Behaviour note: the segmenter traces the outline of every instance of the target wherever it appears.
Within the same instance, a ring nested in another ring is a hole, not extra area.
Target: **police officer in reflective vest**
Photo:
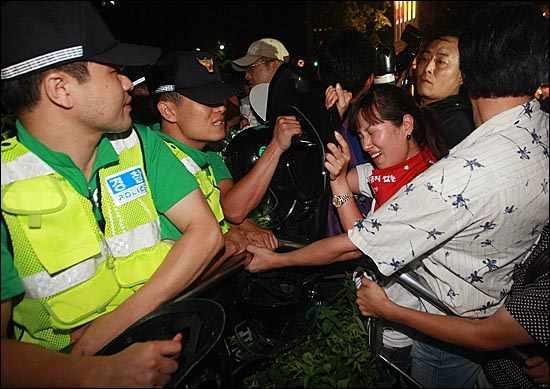
[[[226,247],[229,242],[238,247],[238,251],[244,250],[249,242],[267,248],[277,248],[277,240],[271,231],[261,229],[245,216],[258,204],[253,201],[255,194],[247,193],[241,196],[247,206],[241,206],[232,201],[226,209],[228,192],[232,192],[240,183],[234,185],[232,176],[222,158],[216,152],[207,150],[209,142],[217,142],[225,138],[225,100],[236,93],[233,88],[223,82],[216,62],[210,53],[201,51],[178,51],[165,53],[158,61],[150,78],[150,86],[156,108],[159,114],[160,123],[155,126],[174,154],[195,177],[203,193],[225,236]],[[263,186],[257,182],[256,188]]]
[[[70,367],[82,362],[74,357],[62,358],[39,347],[22,346],[22,342],[36,344],[51,350],[72,350],[74,355],[92,355],[133,323],[174,297],[199,276],[223,244],[219,228],[193,178],[173,156],[159,137],[147,128],[131,129],[130,108],[132,83],[121,71],[120,65],[142,65],[155,62],[159,49],[122,44],[115,40],[93,6],[83,2],[12,2],[2,7],[2,102],[4,109],[14,112],[18,118],[16,136],[2,143],[2,351],[8,353],[11,364],[5,365],[2,357],[2,383],[28,385],[88,384],[94,386],[163,385],[178,365],[168,361],[179,351],[181,338],[156,343],[154,349],[135,348],[125,367],[135,375],[122,377],[122,371],[99,375],[95,358],[87,359],[88,369]],[[162,241],[164,227],[169,221],[185,234],[172,245]],[[13,309],[14,332],[19,342],[8,340],[6,329]],[[144,362],[158,359],[159,365],[153,370]],[[187,183],[175,189],[165,184],[175,181]],[[27,364],[17,362],[31,359],[36,362]]]

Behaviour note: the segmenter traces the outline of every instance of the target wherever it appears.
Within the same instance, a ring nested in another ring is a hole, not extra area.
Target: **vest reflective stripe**
[[[139,138],[135,130],[132,130],[131,134],[125,138],[121,139],[111,139],[110,142],[114,149],[115,149],[116,153],[120,155],[123,151],[139,144],[140,144]]]
[[[177,146],[172,143],[165,141],[169,148],[185,167],[195,178],[209,206],[220,226],[221,232],[224,234],[230,230],[230,225],[225,219],[225,218],[221,204],[221,192],[217,185],[211,165],[202,170],[196,162]]]
[[[48,165],[32,153],[27,153],[10,162],[2,162],[1,167],[1,185],[3,186],[16,181],[42,176],[54,173],[54,170]]]
[[[114,308],[135,292],[134,287],[143,284],[158,267],[170,249],[160,242],[160,223],[149,189],[144,195],[119,205],[109,195],[107,177],[123,175],[131,169],[140,168],[146,181],[141,143],[134,129],[126,138],[110,142],[120,156],[119,163],[107,165],[99,170],[99,181],[98,189],[102,195],[101,210],[105,220],[105,232],[101,231],[95,220],[91,203],[66,180],[15,139],[2,143],[2,167],[3,179],[2,191],[9,184],[21,185],[14,189],[25,191],[25,184],[49,175],[60,181],[69,205],[45,216],[54,222],[36,227],[45,229],[43,234],[29,234],[24,207],[10,209],[11,213],[2,209],[13,242],[19,244],[13,262],[21,275],[26,292],[22,302],[14,308],[14,318],[17,324],[17,335],[28,342],[37,343],[48,348],[60,350],[69,344],[68,330],[82,325]],[[41,253],[30,242],[48,242],[50,228],[53,237],[63,243],[67,259],[61,260],[55,243],[40,246]],[[83,231],[73,228],[66,233],[73,234],[73,239],[58,232],[64,228],[63,218],[87,221],[77,224],[83,226]],[[47,271],[47,266],[39,260],[48,257],[47,265],[52,267],[51,261],[60,260],[59,271]],[[41,185],[29,185],[33,192],[40,196]],[[24,249],[29,242],[33,247],[29,250]],[[60,220],[53,219],[58,211]],[[76,254],[82,246],[82,255]],[[93,243],[90,234],[97,239]],[[61,213],[70,209],[68,215]]]
[[[160,222],[157,218],[157,220],[138,226],[130,231],[107,238],[106,239],[112,254],[115,257],[125,257],[130,255],[134,252],[146,248],[151,247],[160,242]]]
[[[151,247],[160,242],[160,221],[157,216],[156,220],[140,225],[135,228],[120,234],[109,237],[105,238],[114,257],[126,257],[139,250],[146,248]],[[110,139],[110,143],[119,155],[124,151],[140,145],[140,141],[136,131],[134,128],[128,137],[120,139]]]
[[[194,176],[201,171],[200,167],[189,157],[187,157],[180,159],[180,160],[191,174],[195,175]]]
[[[33,299],[47,298],[80,284],[92,278],[96,273],[98,266],[107,259],[106,247],[102,243],[102,252],[96,256],[88,259],[54,276],[45,271],[33,274],[22,279],[25,290],[25,297]]]

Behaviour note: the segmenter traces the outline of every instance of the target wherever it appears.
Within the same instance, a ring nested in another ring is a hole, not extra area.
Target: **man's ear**
[[[74,93],[76,93],[75,87],[78,81],[64,72],[58,71],[53,71],[47,73],[43,78],[41,85],[42,90],[45,96],[44,97],[50,100],[54,104],[63,108],[70,109],[75,105],[75,98]]]
[[[462,72],[459,71],[459,75],[458,79],[459,81],[459,85],[462,85],[463,83],[463,79]]]
[[[414,129],[414,120],[413,116],[409,114],[405,114],[403,117],[402,125],[405,135],[411,135],[412,137],[412,133]]]
[[[162,118],[168,122],[173,123],[177,122],[177,117],[175,104],[169,101],[159,101],[157,104],[157,108]]]

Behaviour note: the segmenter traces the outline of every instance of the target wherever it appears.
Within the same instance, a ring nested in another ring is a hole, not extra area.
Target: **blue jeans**
[[[482,370],[481,365],[475,362],[475,353],[457,346],[437,342],[431,339],[423,338],[420,340],[414,340],[413,343],[411,353],[412,362],[411,367],[411,376],[424,386],[430,388],[473,388],[476,383],[477,377]]]

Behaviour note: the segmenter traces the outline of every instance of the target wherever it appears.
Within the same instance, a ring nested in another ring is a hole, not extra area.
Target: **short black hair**
[[[540,10],[533,4],[509,5],[505,2],[498,6],[483,7],[474,14],[468,23],[468,27],[459,41],[460,64],[465,86],[471,98],[478,98],[525,96],[532,96],[540,85],[548,82],[548,22],[542,15]]]
[[[375,53],[374,48],[366,35],[356,30],[345,30],[339,32],[321,46],[319,54],[319,75],[322,82],[326,85],[333,85],[339,82],[343,88],[349,91],[354,95],[360,91],[371,74],[374,73],[375,65]]]
[[[460,40],[461,32],[453,28],[439,28],[441,29],[431,31],[430,33],[425,36],[423,40],[419,51],[421,52],[427,48],[431,43],[437,40],[443,40],[447,37],[454,37]]]
[[[155,104],[155,106],[158,102],[163,101],[169,101],[176,104],[181,100],[182,96],[178,93],[174,91],[175,92],[165,92],[159,93],[154,95],[154,99],[153,100]]]
[[[173,91],[167,92],[156,93],[151,96],[149,100],[150,105],[146,108],[150,109],[149,113],[153,119],[154,117],[158,123],[162,122],[163,117],[159,110],[157,106],[159,102],[170,102],[177,105],[181,100],[183,96],[177,92]]]
[[[2,80],[1,93],[1,99],[2,107],[7,111],[4,113],[13,113],[17,115],[24,112],[30,112],[38,102],[40,98],[40,84],[46,74],[52,71],[63,71],[75,78],[78,82],[82,83],[88,80],[90,75],[87,66],[88,62],[82,61],[77,61],[50,69],[29,74],[11,79]]]
[[[423,42],[424,45],[428,44],[432,41],[440,38],[444,36],[453,36],[459,38],[465,29],[466,14],[471,13],[471,7],[473,6],[478,7],[478,4],[467,6],[461,5],[465,2],[456,2],[444,10],[440,10],[441,14],[440,17],[435,19],[431,24],[423,26],[422,31],[424,33]]]

